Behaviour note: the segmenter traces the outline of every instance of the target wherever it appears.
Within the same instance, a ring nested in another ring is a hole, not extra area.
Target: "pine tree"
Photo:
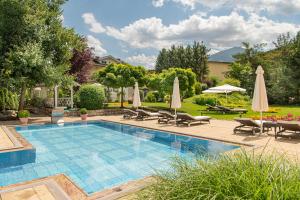
[[[167,69],[169,66],[168,52],[167,49],[163,48],[159,53],[159,54],[156,61],[155,71],[160,72],[164,69]]]
[[[195,41],[192,48],[193,52],[193,59],[192,66],[191,66],[194,73],[196,73],[198,81],[203,82],[208,74],[209,73],[208,64],[208,58],[207,54],[209,51],[203,43],[203,42],[200,43]]]

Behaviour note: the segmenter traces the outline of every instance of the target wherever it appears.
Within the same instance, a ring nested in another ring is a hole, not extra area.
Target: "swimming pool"
[[[62,126],[54,125],[34,125],[26,127],[17,127],[16,130],[36,148],[36,159],[34,163],[0,169],[0,186],[2,186],[53,175],[63,173],[67,175],[77,184],[89,194],[133,180],[138,179],[153,174],[154,170],[159,169],[167,169],[170,163],[168,162],[169,158],[178,155],[190,159],[196,154],[200,155],[206,152],[216,155],[222,152],[238,148],[240,147],[215,141],[198,139],[192,137],[175,135],[170,133],[115,123],[100,121],[95,122],[83,123],[67,123]]]

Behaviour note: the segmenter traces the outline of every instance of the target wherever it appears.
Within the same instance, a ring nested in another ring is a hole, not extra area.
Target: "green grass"
[[[211,112],[203,112],[206,108],[206,106],[201,106],[193,103],[192,97],[188,99],[185,99],[182,104],[182,108],[177,111],[181,112],[180,111],[188,113],[195,116],[200,115],[208,115],[214,118],[218,119],[231,120],[237,117],[239,117],[239,114],[226,114]],[[270,106],[272,110],[276,110],[278,112],[274,113],[264,113],[264,116],[270,116],[274,115],[279,116],[285,116],[289,113],[291,113],[295,116],[300,116],[300,106],[282,106],[272,105],[274,106]],[[158,109],[165,109],[170,107],[167,103],[147,103],[145,102],[141,105]],[[248,117],[259,116],[259,113],[255,112],[252,111],[251,106],[251,104],[244,108],[247,109],[248,113],[247,114],[243,114],[242,117]]]
[[[178,158],[174,160],[172,170],[168,171],[161,171],[156,174],[154,183],[139,193],[136,199],[159,200],[171,200],[213,199],[217,200],[248,199],[256,200],[267,199],[271,200],[276,199],[300,199],[300,166],[285,159],[283,154],[281,157],[272,156],[250,155],[243,152],[238,153],[233,156],[224,155],[216,159],[200,159],[193,163],[182,160]]]
[[[182,108],[177,111],[181,112],[185,112],[195,116],[200,115],[208,115],[216,119],[231,120],[235,118],[241,116],[238,114],[225,114],[213,112],[203,112],[206,108],[206,106],[201,106],[194,103],[193,102],[193,97],[186,99],[182,102]],[[284,106],[272,105],[270,108],[277,111],[276,113],[264,113],[264,116],[274,116],[272,115],[281,116],[285,116],[290,113],[294,115],[295,116],[300,116],[300,106],[287,106],[289,105]],[[154,103],[150,103],[144,102],[143,101],[142,106],[148,107],[156,109],[167,109],[169,108],[169,104],[162,102]],[[242,117],[258,117],[260,113],[254,112],[252,111],[251,106],[252,105],[247,105],[249,106],[243,107],[248,110],[247,114],[243,114]],[[109,107],[111,108],[116,106],[118,104],[110,104]],[[127,106],[131,108],[131,105]]]

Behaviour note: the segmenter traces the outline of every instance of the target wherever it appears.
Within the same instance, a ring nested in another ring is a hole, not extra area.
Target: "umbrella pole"
[[[263,132],[263,114],[261,110],[260,115],[260,134],[264,133]]]
[[[176,107],[175,110],[175,123],[177,126],[177,116]]]

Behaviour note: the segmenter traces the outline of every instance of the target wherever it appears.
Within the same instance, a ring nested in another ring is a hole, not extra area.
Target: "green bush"
[[[86,108],[81,108],[79,111],[81,115],[84,115],[88,113],[88,112]]]
[[[44,107],[44,99],[40,97],[36,96],[34,96],[30,101],[30,105],[37,108],[40,108]]]
[[[227,95],[227,99],[226,96],[226,94],[203,94],[196,96],[195,96],[193,100],[195,104],[202,105],[207,105],[205,104],[214,105],[216,104],[229,107],[244,107],[249,105],[250,104],[250,100],[249,96],[239,93],[235,92]]]
[[[158,98],[155,94],[155,92],[151,91],[149,92],[148,92],[144,100],[146,101],[144,102],[157,102]]]
[[[16,110],[18,107],[19,102],[18,101],[18,95],[15,93],[5,88],[0,88],[0,109],[7,109]]]
[[[195,94],[197,95],[201,94],[202,90],[202,84],[199,82],[197,82],[194,87],[195,89]]]
[[[233,155],[223,155],[216,159],[208,158],[203,158],[194,162],[190,162],[178,158],[173,161],[172,170],[166,171],[158,172],[154,183],[146,188],[138,194],[139,199],[156,200],[166,200],[170,199],[174,200],[205,199],[224,200],[222,199],[232,200],[230,199],[240,200],[245,199],[258,200],[267,199],[271,200],[280,199],[300,199],[300,171],[299,164],[293,163],[285,159],[285,156],[272,156],[248,154],[244,152]]]
[[[205,104],[212,105],[216,105],[217,99],[217,97],[213,95],[209,95],[203,94],[205,95],[199,95],[199,96],[194,98],[194,103],[198,104],[199,105],[207,105]]]
[[[21,118],[26,118],[30,117],[30,112],[27,110],[22,110],[18,112],[18,117]]]
[[[78,92],[79,102],[80,107],[87,108],[85,109],[92,110],[99,109],[103,108],[103,104],[105,100],[105,95],[104,90],[102,86],[88,85],[85,85],[81,86]]]
[[[238,87],[240,87],[241,84],[239,80],[231,78],[227,78],[223,80],[220,85],[228,84],[231,85]]]

